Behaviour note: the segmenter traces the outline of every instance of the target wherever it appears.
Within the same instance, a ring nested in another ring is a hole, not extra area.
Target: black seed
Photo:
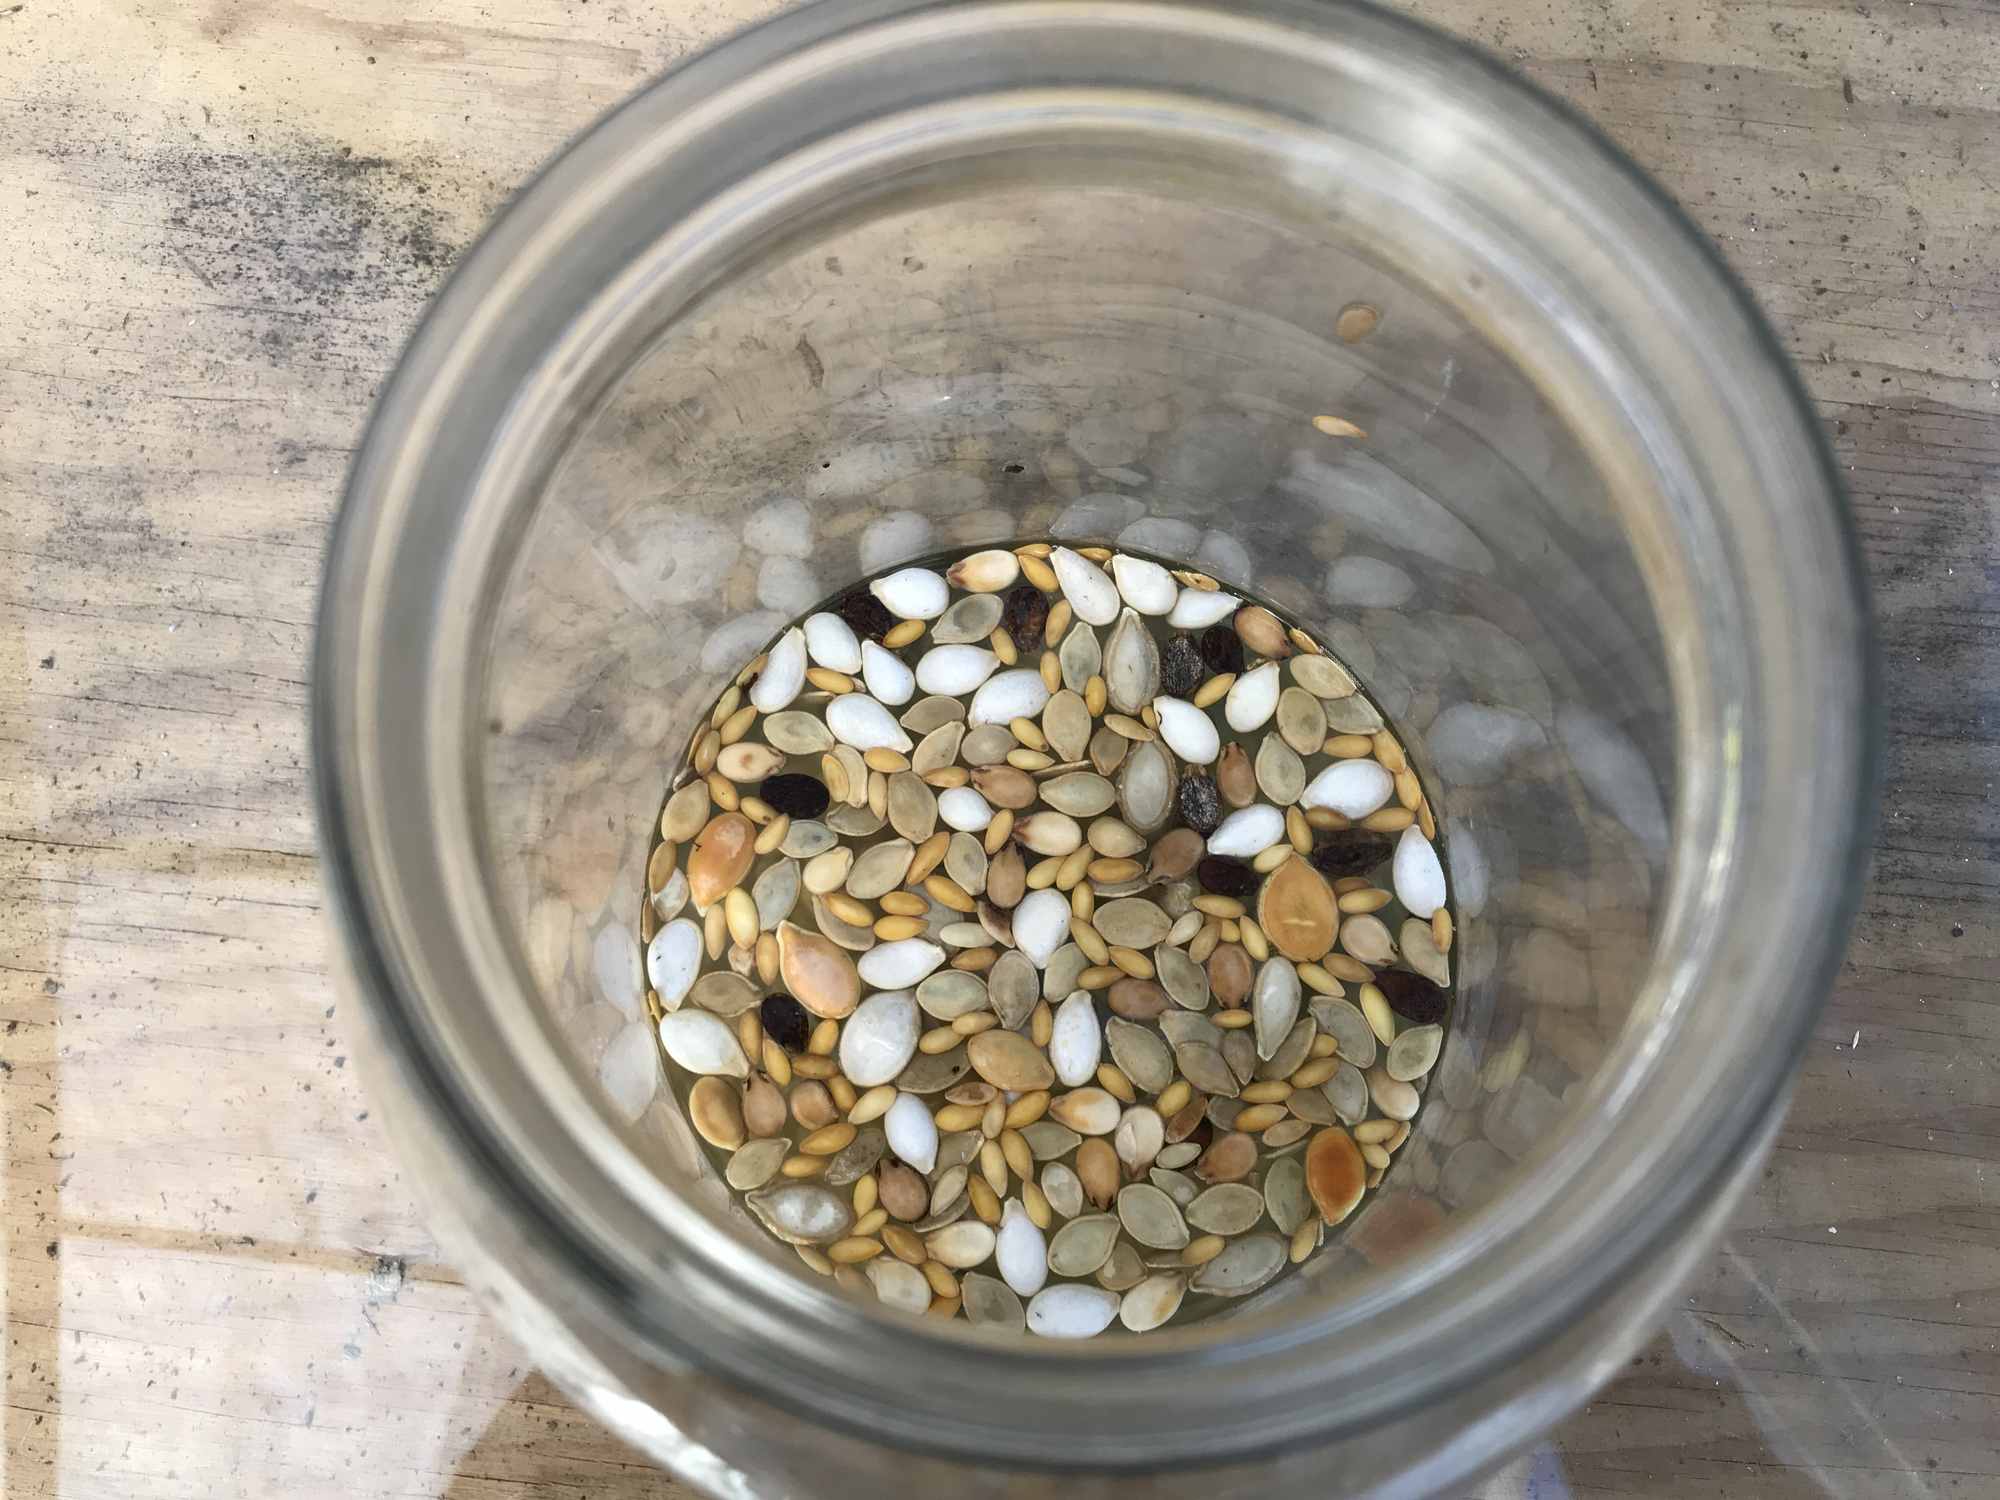
[[[1199,648],[1202,661],[1211,674],[1242,673],[1245,663],[1244,647],[1240,638],[1231,626],[1217,625],[1208,628],[1202,635]]]
[[[1241,861],[1227,857],[1210,855],[1200,860],[1195,871],[1198,881],[1205,891],[1240,899],[1249,896],[1255,888],[1257,876],[1250,866]]]
[[[1183,635],[1170,640],[1162,653],[1161,670],[1162,691],[1167,695],[1184,699],[1191,697],[1204,675],[1201,652],[1191,637]]]
[[[1050,604],[1046,596],[1032,584],[1018,583],[1004,594],[1001,627],[1007,631],[1019,651],[1027,651],[1041,647]]]
[[[1393,837],[1364,830],[1317,833],[1309,861],[1323,876],[1332,880],[1368,873],[1393,855],[1395,841]]]
[[[836,605],[834,611],[858,636],[880,642],[885,634],[898,623],[896,618],[867,588],[859,588],[845,595]]]
[[[1410,971],[1392,969],[1378,972],[1374,981],[1397,1014],[1414,1025],[1442,1023],[1447,1011],[1449,998],[1448,992],[1435,986],[1425,977]]]
[[[779,991],[766,996],[760,1003],[760,1019],[764,1033],[788,1052],[797,1052],[807,1045],[811,1029],[811,1019],[802,1004],[789,994]]]
[[[1222,813],[1219,791],[1213,779],[1201,770],[1189,770],[1180,781],[1178,796],[1180,812],[1187,825],[1205,837],[1214,831],[1221,821]]]
[[[816,818],[828,808],[831,793],[817,777],[802,773],[786,773],[765,778],[759,789],[759,797],[777,812],[796,818]]]

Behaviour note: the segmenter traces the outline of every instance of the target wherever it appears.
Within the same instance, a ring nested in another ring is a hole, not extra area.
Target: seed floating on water
[[[672,1092],[722,1178],[755,1218],[837,1287],[898,1310],[1048,1337],[1142,1334],[1249,1294],[1317,1252],[1326,1228],[1355,1215],[1394,1164],[1449,1039],[1453,926],[1439,817],[1400,740],[1343,665],[1275,610],[1137,553],[1080,544],[996,548],[899,565],[783,631],[711,708],[662,812],[642,899],[648,1002]]]

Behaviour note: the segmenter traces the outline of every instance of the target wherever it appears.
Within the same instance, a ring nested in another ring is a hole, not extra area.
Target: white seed
[[[858,1088],[867,1088],[892,1081],[915,1055],[920,1025],[916,1003],[910,990],[901,988],[864,999],[842,1026],[837,1049],[842,1073]],[[863,964],[883,950],[877,949],[862,957]]]
[[[979,594],[960,599],[947,610],[930,628],[930,639],[937,645],[974,643],[986,640],[1002,619],[1003,605],[999,597],[989,594]]]
[[[863,1270],[879,1301],[884,1305],[906,1313],[921,1314],[929,1307],[932,1296],[930,1285],[919,1269],[891,1256],[879,1255],[864,1265]]]
[[[804,641],[812,660],[816,665],[846,674],[861,672],[863,663],[860,643],[850,626],[837,615],[827,612],[818,612],[807,617],[803,624]]]
[[[802,631],[795,627],[783,634],[768,654],[764,668],[750,688],[749,697],[751,704],[761,713],[769,714],[788,707],[804,686],[806,665],[806,646]]]
[[[668,1011],[676,1010],[692,987],[702,961],[703,951],[702,925],[690,919],[678,919],[661,928],[648,946],[646,957],[647,979]]]
[[[1174,753],[1192,764],[1206,765],[1214,762],[1220,753],[1220,740],[1218,730],[1207,713],[1184,700],[1161,695],[1152,702],[1159,717],[1159,732]]]
[[[1048,1278],[1047,1246],[1042,1232],[1029,1217],[1020,1200],[1009,1198],[1004,1206],[1002,1224],[996,1237],[995,1260],[1001,1277],[1012,1290],[1021,1296],[1030,1297],[1041,1290]]]
[[[1066,937],[1071,913],[1068,898],[1052,888],[1028,892],[1013,911],[1012,929],[1017,948],[1039,969],[1046,969],[1051,959]]]
[[[1230,688],[1224,700],[1225,718],[1230,727],[1240,733],[1252,732],[1267,722],[1275,711],[1280,693],[1279,667],[1276,662],[1267,662],[1240,675]]]
[[[927,693],[956,696],[974,691],[990,677],[1000,664],[996,653],[981,647],[965,643],[934,646],[920,658],[916,670],[917,687]]]
[[[1100,626],[1109,624],[1118,616],[1119,596],[1116,585],[1098,567],[1068,548],[1058,547],[1053,550],[1049,560],[1062,591],[1078,618],[1090,624]]]
[[[1394,793],[1394,782],[1390,773],[1372,759],[1354,759],[1334,763],[1321,770],[1307,785],[1300,798],[1300,805],[1308,809],[1326,808],[1356,821],[1382,807]]]
[[[1151,561],[1120,554],[1114,556],[1110,566],[1117,590],[1126,604],[1145,615],[1162,616],[1170,613],[1177,603],[1179,587],[1167,569]]]
[[[977,790],[967,786],[946,789],[938,795],[938,814],[949,828],[962,832],[978,832],[984,830],[991,822],[993,815],[991,807]]]
[[[1158,1111],[1147,1105],[1135,1105],[1124,1111],[1113,1134],[1113,1144],[1115,1153],[1128,1172],[1135,1175],[1150,1168],[1164,1144],[1164,1122]]]
[[[963,1220],[933,1232],[925,1239],[926,1246],[932,1257],[951,1269],[967,1269],[981,1264],[993,1254],[997,1237],[993,1228],[977,1220]]]
[[[947,570],[947,579],[954,586],[976,593],[997,593],[1010,587],[1019,575],[1019,563],[1014,553],[1003,547],[977,552],[959,560]]]
[[[1068,1088],[1080,1087],[1094,1078],[1102,1053],[1102,1033],[1091,996],[1087,991],[1075,990],[1056,1009],[1047,1053],[1059,1081]]]
[[[661,1043],[669,1058],[688,1072],[703,1075],[748,1076],[750,1069],[734,1028],[706,1010],[688,1009],[664,1015],[658,1024]]]
[[[1088,1338],[1102,1332],[1119,1312],[1121,1299],[1113,1292],[1076,1283],[1063,1283],[1045,1287],[1032,1298],[1027,1307],[1027,1325],[1030,1333],[1049,1338]]]
[[[1400,929],[1399,938],[1404,959],[1412,969],[1442,988],[1450,983],[1450,957],[1438,948],[1431,924],[1427,921],[1412,917],[1405,920]]]
[[[1125,1293],[1120,1303],[1119,1316],[1121,1324],[1131,1332],[1141,1333],[1159,1328],[1177,1312],[1186,1293],[1187,1281],[1180,1273],[1162,1272],[1150,1276]]]
[[[1291,1032],[1301,1007],[1302,990],[1296,969],[1290,960],[1275,954],[1263,963],[1256,978],[1251,999],[1257,1054],[1260,1059],[1270,1060]]]
[[[862,643],[862,675],[869,693],[882,703],[899,706],[909,700],[915,689],[915,674],[898,656],[872,641]]]
[[[1283,813],[1267,804],[1254,804],[1230,813],[1209,837],[1207,845],[1209,853],[1240,857],[1252,857],[1275,845],[1285,837],[1285,818]]]
[[[902,752],[911,751],[914,743],[882,704],[865,693],[850,693],[835,698],[826,705],[826,722],[837,739],[859,751],[884,748]]]
[[[1021,668],[998,673],[991,677],[975,692],[970,705],[968,718],[971,726],[1004,725],[1017,718],[1033,718],[1039,715],[1049,699],[1049,691],[1037,670]]]
[[[1061,1162],[1051,1162],[1042,1168],[1040,1186],[1056,1215],[1067,1220],[1075,1220],[1083,1212],[1084,1202],[1081,1182],[1072,1168]],[[1108,1256],[1111,1245],[1116,1240],[1116,1227],[1114,1222],[1111,1234],[1104,1242],[1104,1254]],[[1083,1269],[1062,1274],[1088,1274],[1102,1264],[1101,1256],[1097,1262]]]
[[[900,990],[912,987],[928,976],[944,963],[946,956],[943,947],[922,938],[909,938],[880,944],[861,956],[857,966],[862,980],[872,988]]]
[[[1413,1027],[1397,1036],[1389,1048],[1383,1066],[1391,1079],[1402,1082],[1412,1082],[1423,1077],[1437,1061],[1443,1041],[1443,1027],[1431,1024]]]
[[[1414,825],[1403,831],[1395,852],[1392,870],[1393,884],[1397,898],[1413,916],[1428,919],[1446,900],[1446,889],[1443,871],[1433,846]]]
[[[869,585],[871,593],[893,614],[900,619],[931,620],[943,613],[949,602],[949,589],[944,577],[928,569],[908,567],[875,580]]]
[[[897,1157],[919,1172],[929,1174],[936,1165],[939,1143],[939,1133],[931,1112],[917,1095],[903,1091],[882,1118],[882,1123],[889,1150]]]
[[[1243,602],[1239,597],[1220,591],[1208,591],[1182,587],[1168,618],[1169,625],[1181,629],[1195,629],[1206,628],[1232,616]]]
[[[1367,1070],[1365,1077],[1369,1095],[1378,1110],[1393,1120],[1406,1121],[1414,1117],[1420,1102],[1420,1095],[1411,1083],[1393,1078],[1379,1066]]]
[[[1161,662],[1157,641],[1138,613],[1129,608],[1122,611],[1104,649],[1102,668],[1111,707],[1127,715],[1135,715],[1159,693]]]

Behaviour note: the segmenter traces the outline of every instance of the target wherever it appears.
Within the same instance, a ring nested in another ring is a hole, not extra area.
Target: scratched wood
[[[0,549],[0,1100],[6,1337],[0,1491],[12,1497],[620,1497],[676,1493],[532,1373],[437,1257],[348,1064],[349,1027],[331,989],[305,782],[305,664],[321,543],[360,420],[425,298],[507,191],[581,125],[663,66],[768,7],[759,0],[316,0],[0,0]],[[1478,1495],[1971,1497],[2000,1487],[2000,1223],[1985,1174],[2000,1147],[2000,952],[1996,713],[2000,708],[2000,86],[2000,9],[1960,4],[1531,5],[1527,0],[1423,0],[1419,12],[1477,39],[1592,116],[1688,205],[1769,309],[1836,442],[1866,546],[1889,663],[1886,810],[1860,926],[1763,1184],[1657,1340],[1588,1409],[1477,1490]]]

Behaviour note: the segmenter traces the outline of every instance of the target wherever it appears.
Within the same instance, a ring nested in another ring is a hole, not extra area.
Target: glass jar
[[[1760,1163],[1854,905],[1876,760],[1867,603],[1829,455],[1771,334],[1694,228],[1588,126],[1472,52],[1411,22],[1356,4],[827,0],[736,37],[658,82],[592,130],[525,190],[456,271],[383,394],[334,537],[316,649],[315,746],[326,862],[352,976],[379,1033],[374,1082],[447,1245],[533,1355],[589,1409],[694,1484],[742,1494],[1015,1493],[1057,1481],[1092,1492],[1426,1494],[1462,1481],[1575,1404],[1625,1357]],[[648,837],[665,779],[719,688],[801,604],[906,557],[1052,535],[1177,557],[1290,611],[1359,669],[1412,749],[1441,809],[1459,923],[1456,1025],[1397,1167],[1325,1254],[1219,1317],[1148,1336],[1059,1347],[889,1316],[835,1293],[734,1209],[650,1064],[636,928]]]

